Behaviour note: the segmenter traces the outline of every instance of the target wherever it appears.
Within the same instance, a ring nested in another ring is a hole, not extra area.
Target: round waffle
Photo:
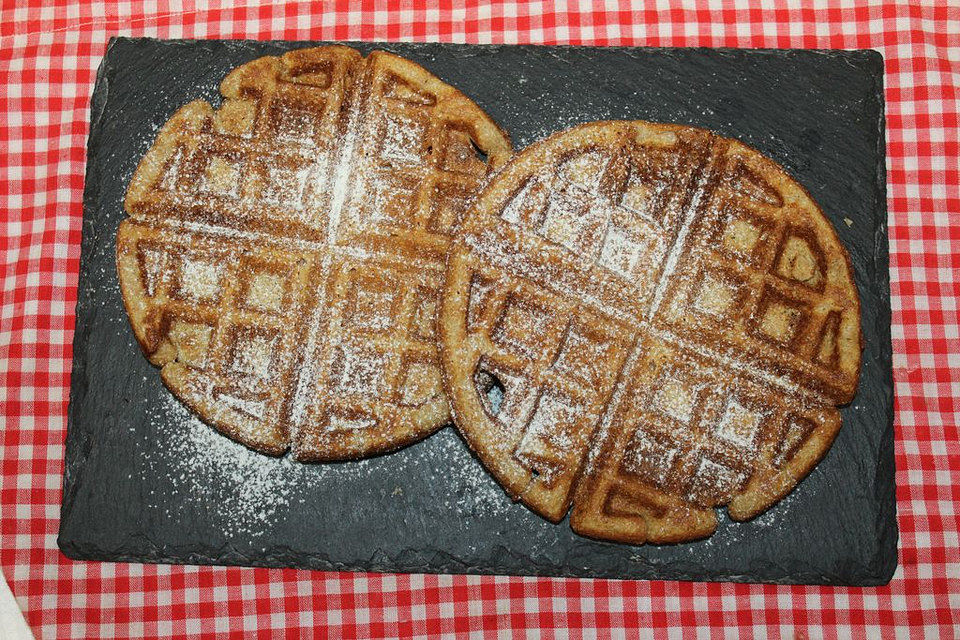
[[[685,541],[710,535],[716,527],[715,507],[727,505],[734,520],[750,519],[784,497],[825,454],[842,423],[836,405],[850,401],[857,386],[861,353],[859,302],[848,257],[831,225],[807,193],[777,165],[746,145],[699,129],[635,121],[591,123],[554,136],[515,156],[478,198],[451,249],[438,324],[446,389],[457,428],[506,491],[546,518],[559,522],[573,504],[571,527],[583,535],[631,543]]]
[[[343,460],[390,450],[426,436],[448,420],[449,410],[442,390],[434,337],[436,300],[450,233],[491,171],[501,166],[512,153],[508,137],[475,103],[413,62],[382,51],[363,57],[348,46],[326,46],[257,59],[233,70],[219,86],[224,99],[218,109],[200,100],[184,106],[166,123],[134,173],[124,204],[129,216],[117,234],[117,263],[122,294],[136,337],[172,392],[223,433],[255,449],[275,455],[291,450],[299,460]]]

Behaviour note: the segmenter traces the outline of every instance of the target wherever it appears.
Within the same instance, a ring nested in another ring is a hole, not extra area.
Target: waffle
[[[555,523],[571,509],[571,528],[585,536],[631,543],[673,543],[709,536],[716,529],[716,508],[725,505],[735,521],[755,517],[785,496],[826,453],[842,423],[836,405],[848,402],[856,391],[861,357],[859,302],[848,258],[834,230],[810,196],[775,163],[741,143],[698,129],[636,121],[592,123],[558,134],[516,155],[480,195],[451,249],[438,324],[446,388],[456,425],[476,454],[511,495]]]
[[[508,137],[475,103],[416,64],[383,51],[364,57],[350,47],[326,46],[257,59],[233,70],[221,83],[222,104],[216,109],[201,100],[184,105],[163,127],[132,177],[124,203],[129,216],[117,233],[117,265],[123,297],[137,340],[172,392],[221,432],[259,451],[310,461],[350,459],[391,450],[426,436],[447,421],[450,413],[442,390],[434,334],[436,302],[450,233],[491,171],[502,165],[512,152]]]

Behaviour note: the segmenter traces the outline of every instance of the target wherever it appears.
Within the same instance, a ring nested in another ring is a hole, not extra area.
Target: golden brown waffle
[[[562,519],[572,504],[571,527],[580,534],[617,541],[667,543],[709,536],[716,527],[715,508],[726,504],[733,519],[750,519],[781,499],[809,472],[830,446],[841,423],[836,405],[851,400],[857,386],[861,349],[858,297],[847,256],[833,229],[809,195],[776,164],[742,143],[695,128],[636,122],[590,123],[552,137],[516,155],[481,194],[451,249],[439,323],[445,383],[456,425],[478,456],[510,494],[553,522]]]
[[[257,59],[232,71],[220,85],[224,101],[217,110],[201,100],[185,105],[165,124],[133,176],[124,203],[130,218],[121,224],[117,238],[117,261],[122,293],[137,338],[169,388],[205,420],[252,448],[278,455],[289,448],[300,461],[348,459],[394,449],[426,436],[448,420],[448,407],[442,391],[434,337],[436,298],[451,230],[491,171],[501,166],[512,153],[507,135],[472,101],[413,62],[382,51],[364,57],[349,47],[327,46]]]

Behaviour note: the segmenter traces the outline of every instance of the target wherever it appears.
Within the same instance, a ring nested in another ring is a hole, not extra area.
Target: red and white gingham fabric
[[[254,0],[240,7],[158,1],[116,1],[79,6],[60,0],[3,1],[0,11],[0,402],[0,565],[35,634],[44,637],[139,637],[265,631],[280,635],[308,629],[327,636],[424,636],[530,630],[545,636],[632,636],[735,637],[741,635],[815,637],[960,637],[960,453],[958,422],[960,415],[960,149],[958,145],[958,86],[960,82],[960,5],[942,0],[874,4],[836,3],[815,10],[796,4],[718,2],[685,11],[661,2],[633,9],[628,2],[525,2],[499,4],[471,1],[466,9],[407,1],[394,8],[371,0],[292,4]],[[875,48],[886,60],[887,139],[894,361],[897,401],[896,450],[901,565],[889,587],[862,589],[656,582],[370,574],[74,562],[61,555],[56,547],[80,240],[88,104],[97,66],[112,35],[193,38],[384,40],[661,46]]]

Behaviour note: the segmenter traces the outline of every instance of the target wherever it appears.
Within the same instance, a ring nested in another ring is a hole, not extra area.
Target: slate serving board
[[[875,52],[484,46],[432,44],[352,44],[365,53],[380,47],[413,59],[472,97],[508,131],[518,149],[550,133],[593,119],[637,118],[702,126],[742,140],[782,163],[825,209],[851,255],[862,301],[865,350],[859,393],[843,411],[844,426],[828,456],[787,499],[751,523],[736,524],[723,515],[717,533],[707,541],[671,546],[629,546],[593,541],[575,535],[566,523],[552,525],[507,498],[450,428],[398,453],[356,463],[305,465],[258,455],[214,433],[174,400],[137,346],[123,309],[114,267],[114,241],[127,182],[158,129],[177,108],[196,97],[218,103],[217,84],[230,69],[251,59],[315,43],[228,41],[164,41],[114,38],[99,71],[92,101],[63,504],[59,546],[71,558],[121,561],[251,565],[409,572],[447,572],[872,585],[887,583],[896,566],[892,383],[884,160],[883,61]]]

